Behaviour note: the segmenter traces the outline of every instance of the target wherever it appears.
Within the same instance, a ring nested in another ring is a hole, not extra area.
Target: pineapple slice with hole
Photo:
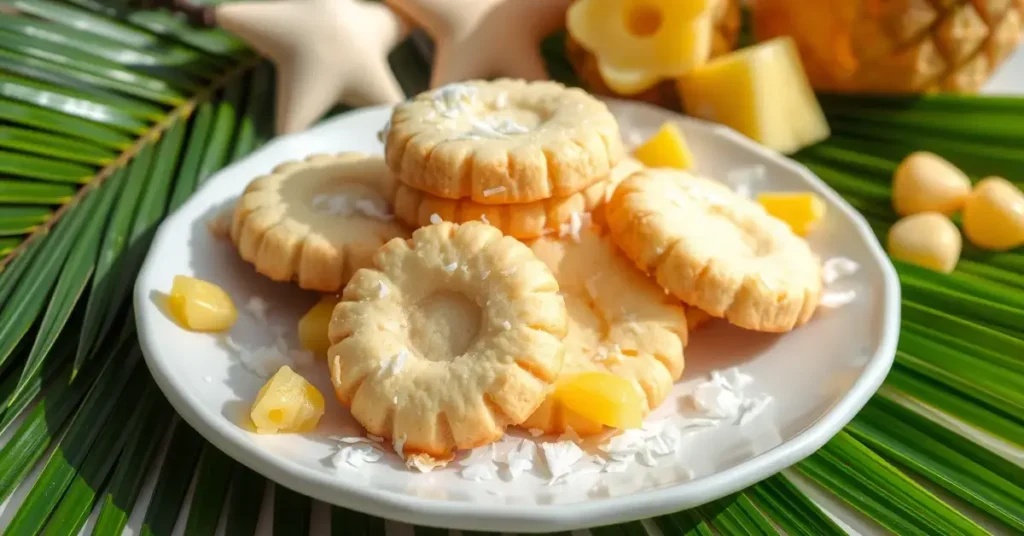
[[[647,408],[645,397],[633,382],[606,372],[587,372],[574,375],[559,381],[554,392],[555,401],[562,404],[566,409],[589,421],[610,427],[624,429],[641,427],[643,418]]]
[[[172,317],[181,326],[192,331],[217,332],[228,330],[237,319],[237,310],[228,294],[220,286],[192,277],[180,275],[174,277],[171,291],[167,301],[168,307]]]
[[[666,121],[656,133],[633,151],[633,156],[646,166],[654,168],[663,167],[667,168],[686,169],[693,167],[694,163],[694,157],[687,144],[684,135],[677,125]]]
[[[258,433],[266,434],[311,432],[315,429],[324,412],[324,396],[304,378],[287,366],[282,366],[267,382],[260,390],[251,408],[250,417]]]
[[[298,335],[301,347],[317,356],[324,357],[331,345],[328,335],[328,328],[334,308],[341,299],[336,295],[325,295],[298,321]]]
[[[831,134],[822,110],[808,83],[792,40],[788,38],[777,38],[718,57],[679,78],[678,86],[685,110],[690,115],[726,125],[772,149],[788,154],[825,139]]]
[[[819,196],[811,192],[766,192],[758,194],[757,200],[768,213],[788,224],[795,234],[802,236],[806,236],[816,228],[824,218],[826,213],[826,206]]]

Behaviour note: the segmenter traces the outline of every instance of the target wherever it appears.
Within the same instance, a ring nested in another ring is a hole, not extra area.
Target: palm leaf
[[[41,483],[33,486],[12,518],[10,533],[76,534],[93,508],[99,506],[95,534],[120,534],[132,513],[144,518],[143,534],[171,534],[182,517],[188,534],[212,534],[223,516],[228,534],[254,534],[266,483],[262,477],[227,459],[174,415],[140,365],[131,377],[122,371],[128,358],[137,360],[127,292],[156,224],[217,170],[249,153],[269,138],[272,106],[272,68],[255,62],[237,40],[218,30],[193,28],[169,12],[128,10],[125,3],[94,0],[0,0],[0,252],[15,251],[0,267],[0,432],[18,427],[0,451],[0,498],[7,498],[52,446]],[[989,443],[977,443],[973,429],[1016,448],[1024,447],[1021,388],[1024,384],[1024,251],[990,254],[967,246],[957,271],[947,277],[896,262],[904,292],[902,334],[896,364],[883,389],[842,434],[795,469],[812,483],[882,527],[903,534],[979,534],[985,531],[957,507],[1011,533],[1021,531],[1024,474]],[[795,155],[866,216],[880,238],[897,218],[890,206],[890,178],[899,161],[912,150],[931,149],[959,164],[973,178],[1021,170],[1024,100],[937,95],[921,98],[822,95],[834,137]],[[594,534],[634,535],[721,534],[839,534],[840,528],[782,474],[702,507],[649,520],[596,528]],[[429,62],[422,48],[408,41],[388,57],[407,94],[426,88]],[[277,486],[273,503],[276,532],[298,533],[308,526],[312,501]],[[341,508],[331,508],[332,534],[383,535],[384,520]],[[577,82],[556,34],[542,45],[552,73],[572,85]],[[168,442],[151,501],[135,501],[164,441]],[[962,501],[956,508],[931,491],[940,490]],[[444,530],[416,527],[415,534],[449,534]],[[99,399],[119,393],[123,406]]]

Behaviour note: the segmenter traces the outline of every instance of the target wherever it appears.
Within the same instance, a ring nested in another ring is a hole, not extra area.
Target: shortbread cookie
[[[415,230],[411,240],[392,239],[374,256],[374,268],[359,270],[347,287],[330,323],[329,365],[336,395],[370,434],[391,438],[408,461],[412,455],[424,455],[444,461],[457,449],[473,448],[500,439],[506,426],[522,423],[546,397],[562,366],[567,319],[565,304],[551,271],[524,244],[479,221],[460,225],[445,222]]]
[[[737,326],[759,331],[784,332],[806,322],[816,309],[822,286],[820,261],[811,251],[806,241],[795,235],[785,223],[771,216],[758,204],[738,195],[721,183],[671,169],[648,169],[633,175],[620,184],[606,208],[606,216],[615,242],[642,270],[653,275],[661,286],[688,304],[701,309],[715,317],[723,317]]]
[[[482,204],[502,204],[525,203],[574,194],[606,176],[623,155],[617,122],[604,104],[581,90],[567,88],[555,82],[531,82],[504,79],[492,82],[477,81],[453,84],[421,94],[395,107],[386,139],[387,165],[402,183],[447,200],[467,198]]]
[[[520,239],[531,239],[550,233],[557,233],[574,218],[594,210],[607,201],[616,185],[640,166],[634,159],[625,159],[614,168],[605,179],[591,185],[577,193],[564,197],[557,197],[535,202],[508,205],[485,205],[467,199],[455,200],[437,197],[404,185],[399,185],[394,205],[396,216],[406,224],[415,227],[429,225],[435,214],[443,220],[459,223],[480,220],[496,227],[505,234]]]
[[[632,381],[645,396],[649,409],[657,407],[670,393],[673,382],[679,378],[684,368],[684,348],[687,342],[687,318],[682,304],[639,271],[597,227],[593,226],[580,231],[578,241],[570,237],[538,239],[530,248],[554,273],[568,308],[569,328],[565,341],[565,359],[559,380],[584,372],[605,371]],[[571,427],[577,434],[588,435],[602,431],[602,426],[586,420],[549,398],[522,426],[559,434]]]
[[[394,198],[395,186],[381,158],[354,153],[343,153],[338,155],[314,155],[301,162],[291,162],[280,165],[270,174],[253,180],[236,204],[231,227],[231,237],[243,259],[253,264],[258,272],[276,281],[296,280],[301,288],[326,292],[338,292],[357,269],[370,265],[374,252],[391,238],[409,236],[407,232],[391,213],[390,201]]]

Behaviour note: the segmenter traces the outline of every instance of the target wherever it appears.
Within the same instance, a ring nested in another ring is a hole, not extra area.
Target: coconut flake
[[[430,215],[429,220],[430,223],[435,225],[440,223],[444,220],[436,213],[434,213]]]
[[[491,224],[486,214],[481,214],[480,216],[480,220],[485,224],[489,225]]]
[[[488,197],[506,192],[506,186],[495,186],[497,187],[490,188],[483,190],[482,194],[484,197]]]
[[[691,396],[695,406],[709,416],[717,418],[731,418],[737,415],[742,401],[738,395],[718,382],[711,381],[702,383],[695,388]]]
[[[505,108],[508,104],[508,91],[501,91],[496,95],[494,104],[497,109],[501,109]]]
[[[351,444],[344,446],[331,458],[331,462],[336,469],[349,468],[358,469],[368,463],[374,463],[378,461],[382,458],[383,454],[380,450],[370,443],[359,442],[361,443]]]
[[[844,257],[834,257],[828,259],[823,263],[822,270],[822,276],[823,280],[826,285],[833,283],[838,280],[856,273],[859,269],[859,264],[851,259]]]
[[[529,434],[534,437],[538,437],[545,434],[546,433],[542,430],[537,428],[531,428],[527,430]]]
[[[398,397],[396,394],[393,398],[393,404],[397,405],[398,403]]]
[[[857,291],[850,289],[839,291],[826,291],[821,297],[819,303],[820,306],[826,308],[838,308],[854,301],[857,296]]]
[[[490,462],[480,462],[463,468],[460,472],[460,476],[466,480],[477,481],[485,481],[494,480],[497,476],[495,466]]]
[[[507,320],[502,322],[502,326],[504,330],[510,330],[512,327],[511,323]]]
[[[715,371],[712,372],[712,380],[717,374],[726,385],[735,392],[741,392],[754,381],[753,377],[740,371],[737,367],[731,367],[723,372]]]
[[[453,262],[444,266],[443,267],[444,270],[449,273],[453,273],[458,267],[458,263],[457,262]]]
[[[259,296],[251,296],[246,304],[246,309],[254,318],[263,323],[267,323],[267,313],[269,308],[269,304]]]
[[[404,458],[404,446],[407,439],[407,435],[403,433],[393,438],[392,444],[393,448],[398,455]]]
[[[766,394],[762,394],[753,399],[745,400],[738,421],[738,425],[743,425],[751,421],[763,412],[767,406],[773,402],[773,397]]]
[[[583,220],[580,213],[575,211],[570,214],[569,222],[561,225],[560,228],[560,237],[571,236],[574,242],[579,243],[580,241],[580,236],[579,234],[583,225]]]
[[[386,360],[382,360],[379,365],[380,368],[378,373],[381,375],[387,373],[393,376],[398,374],[402,369],[408,357],[408,349],[402,348],[397,354]]]
[[[511,478],[514,479],[525,472],[530,471],[534,466],[537,448],[535,443],[529,440],[523,439],[515,449],[507,453],[506,460],[507,470]]]
[[[290,364],[288,360],[278,346],[271,345],[257,348],[250,353],[244,352],[240,352],[240,360],[244,368],[256,375],[262,378],[268,378],[283,366]]]
[[[382,209],[375,203],[372,200],[363,198],[356,201],[354,205],[355,212],[364,216],[386,222],[394,220],[394,215]]]
[[[390,293],[389,287],[384,284],[382,280],[378,280],[378,298],[381,299],[388,297]]]
[[[556,483],[563,477],[565,477],[572,472],[572,466],[582,459],[584,453],[576,443],[572,441],[560,441],[553,443],[544,443],[540,445],[541,450],[552,478],[548,481],[548,485],[552,485]]]
[[[504,276],[510,276],[514,274],[517,270],[517,266],[512,266],[502,270],[501,271],[500,273]]]

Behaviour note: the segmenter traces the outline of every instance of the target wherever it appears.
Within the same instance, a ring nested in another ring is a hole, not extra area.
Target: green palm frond
[[[180,518],[187,534],[213,534],[219,520],[226,520],[227,534],[254,534],[267,483],[261,476],[227,458],[176,417],[140,361],[129,302],[130,287],[156,226],[214,172],[257,148],[271,137],[273,70],[222,31],[192,28],[169,12],[129,10],[125,1],[75,0],[0,0],[0,256],[7,255],[0,270],[0,433],[11,437],[0,449],[0,500],[11,498],[20,484],[27,493],[14,504],[6,534],[77,534],[91,512],[97,512],[94,534],[119,535],[133,515],[143,520],[142,533],[169,536]],[[896,262],[904,293],[902,335],[894,368],[883,389],[839,436],[794,469],[801,478],[878,525],[900,534],[986,534],[983,525],[1024,532],[1024,473],[993,441],[1018,454],[1024,444],[1024,251],[992,254],[967,247],[957,271],[947,276]],[[865,215],[880,238],[897,218],[890,207],[890,178],[901,158],[916,149],[934,150],[961,166],[974,179],[1000,173],[1022,185],[1024,99],[948,96],[918,98],[821,95],[834,137],[795,155]],[[701,507],[648,520],[592,529],[597,535],[693,534],[842,534],[842,530],[786,473]],[[278,486],[273,499],[274,532],[298,534],[308,527],[313,501]],[[404,44],[389,58],[407,94],[426,88],[429,63],[415,46]],[[384,520],[342,508],[330,508],[332,534],[384,535]],[[543,43],[553,75],[567,83],[577,82],[562,52],[561,35]],[[151,500],[138,502],[147,473],[157,475]],[[448,534],[445,530],[415,527],[415,534]],[[23,481],[36,467],[42,471],[36,481]]]

